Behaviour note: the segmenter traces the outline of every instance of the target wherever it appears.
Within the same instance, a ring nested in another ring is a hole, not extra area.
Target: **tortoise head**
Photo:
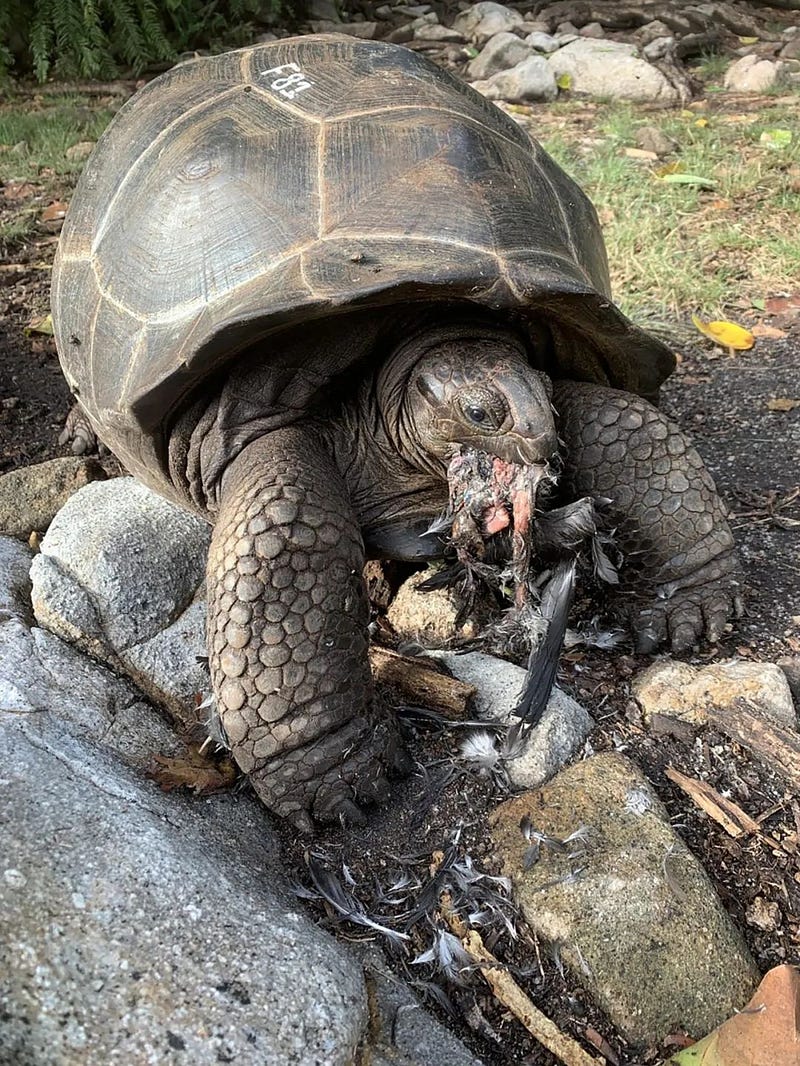
[[[461,449],[467,448],[493,456],[516,466],[544,468],[557,454],[558,442],[551,404],[552,386],[549,376],[532,368],[523,345],[511,332],[480,328],[461,336],[425,337],[425,351],[418,359],[410,376],[404,399],[404,420],[418,455],[421,449],[436,462],[446,466]]]

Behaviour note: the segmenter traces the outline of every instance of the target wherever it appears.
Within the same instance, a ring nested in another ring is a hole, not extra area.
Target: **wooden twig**
[[[438,712],[448,718],[455,719],[467,717],[467,703],[476,693],[475,687],[441,673],[428,659],[407,657],[385,648],[374,645],[370,647],[369,656],[375,681],[395,686],[413,704]]]
[[[688,794],[692,800],[734,838],[746,834],[757,833],[760,829],[760,825],[734,802],[724,797],[706,782],[689,777],[669,766],[665,772],[666,776]]]
[[[774,725],[750,711],[741,698],[732,706],[709,706],[707,710],[709,722],[765,761],[767,765],[787,781],[795,793],[800,792],[800,734]]]
[[[465,950],[473,958],[496,998],[505,1008],[512,1012],[534,1038],[566,1066],[597,1066],[604,1061],[589,1054],[575,1041],[559,1029],[552,1020],[540,1011],[497,958],[485,948],[481,936],[476,930],[468,929],[463,920],[450,909],[449,900],[445,894],[441,901],[441,913],[454,935],[458,936]]]

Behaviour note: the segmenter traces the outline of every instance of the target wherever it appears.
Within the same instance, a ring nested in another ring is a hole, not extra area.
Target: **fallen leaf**
[[[740,43],[744,45],[749,45],[757,43],[760,39],[758,37],[748,36],[741,36],[737,39],[739,39]]]
[[[571,90],[572,84],[572,79],[570,73],[563,73],[556,78],[557,87],[561,90],[566,91]]]
[[[52,336],[54,332],[53,326],[52,315],[48,314],[32,319],[24,329],[25,334],[28,335],[35,333],[48,335]]]
[[[655,176],[661,178],[669,175],[683,172],[683,164],[679,161],[674,161],[666,164],[654,171]]]
[[[752,333],[737,324],[722,320],[720,321],[704,322],[695,315],[692,315],[692,320],[695,326],[702,334],[723,347],[734,350],[747,350],[753,347],[755,339]]]
[[[68,205],[63,202],[53,202],[45,208],[40,217],[41,222],[49,222],[63,219],[66,214]]]
[[[670,1066],[789,1066],[797,1063],[800,1038],[797,1019],[800,1014],[800,972],[795,967],[785,964],[774,968],[767,973],[747,1006],[703,1039],[669,1059]]]
[[[38,187],[29,182],[19,181],[8,181],[3,186],[2,190],[4,199],[11,202],[27,199],[39,191]]]
[[[729,210],[732,206],[732,201],[722,198],[717,198],[710,205],[711,208],[715,210]]]
[[[234,784],[237,774],[235,766],[228,756],[218,759],[204,751],[196,745],[188,746],[185,756],[170,756],[156,755],[149,775],[167,792],[179,789],[188,789],[197,794],[207,795],[230,788]]]
[[[791,130],[777,128],[763,131],[759,138],[759,143],[763,144],[772,149],[779,150],[789,146],[791,143],[793,135]]]
[[[776,339],[784,338],[788,335],[786,331],[763,323],[760,323],[751,328],[751,332],[754,337],[760,338],[762,337]]]
[[[590,1026],[585,1029],[585,1038],[599,1051],[610,1066],[619,1066],[619,1059],[606,1039],[597,1030]]]
[[[678,172],[657,175],[660,180],[666,183],[696,186],[703,188],[713,188],[715,184],[714,180],[706,178],[702,176]]]
[[[771,297],[765,301],[765,309],[768,313],[773,315],[782,314],[789,312],[793,314],[800,312],[800,293],[790,295]]]
[[[625,147],[624,152],[626,157],[634,159],[650,161],[655,161],[659,158],[657,153],[648,150],[630,147]]]
[[[773,398],[767,402],[767,407],[770,411],[777,412],[788,412],[800,406],[800,399],[782,398]]]

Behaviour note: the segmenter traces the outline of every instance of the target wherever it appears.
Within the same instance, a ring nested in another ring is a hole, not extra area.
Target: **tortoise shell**
[[[397,46],[331,34],[289,39],[181,64],[146,85],[123,107],[100,139],[81,177],[64,224],[53,276],[52,304],[56,340],[65,376],[99,435],[134,473],[163,491],[169,487],[165,442],[171,423],[188,397],[256,343],[269,361],[270,334],[353,309],[462,301],[551,326],[558,374],[654,396],[674,364],[668,349],[633,326],[611,303],[606,256],[596,213],[579,187],[503,111],[424,57]],[[294,370],[324,385],[327,369],[319,348]]]

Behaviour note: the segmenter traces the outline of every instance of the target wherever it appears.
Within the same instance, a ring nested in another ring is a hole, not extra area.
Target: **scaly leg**
[[[359,821],[358,803],[381,800],[389,790],[383,770],[401,768],[403,754],[391,719],[377,715],[368,656],[368,602],[363,576],[364,550],[360,531],[339,471],[310,433],[294,428],[274,432],[248,445],[226,470],[208,562],[208,644],[212,684],[221,718],[235,758],[267,806],[305,831],[312,829],[309,814],[322,821],[342,817]]]
[[[650,604],[633,621],[639,651],[649,651],[668,638],[674,651],[687,651],[704,633],[711,641],[718,639],[729,616],[741,613],[738,561],[724,507],[703,461],[680,430],[653,406],[638,396],[590,384],[557,382],[554,393],[559,434],[565,445],[565,468],[562,486],[572,493],[611,500],[601,510],[617,531],[617,543],[654,595]]]

